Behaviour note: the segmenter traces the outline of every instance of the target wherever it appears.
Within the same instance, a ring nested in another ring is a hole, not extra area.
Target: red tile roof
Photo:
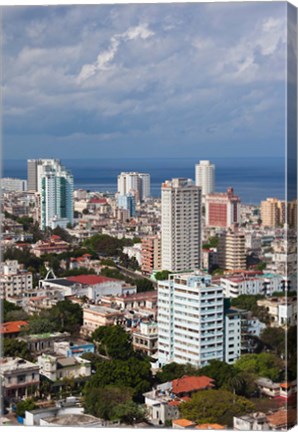
[[[287,425],[288,427],[294,425],[296,425],[295,424],[297,420],[297,414],[295,409],[290,409],[286,410],[284,409],[276,412],[272,414],[267,416],[268,423],[276,427],[281,427]]]
[[[107,202],[108,201],[104,198],[93,198],[89,200],[89,203],[94,204],[106,204]]]
[[[177,379],[173,380],[172,383],[172,390],[174,394],[187,393],[214,387],[214,380],[206,376],[184,376],[184,377]]]
[[[179,406],[181,403],[181,401],[175,400],[171,401],[167,404],[170,406]]]
[[[201,424],[195,427],[195,429],[212,430],[219,430],[226,429],[224,428],[226,427],[219,424],[204,423],[206,424]]]
[[[108,278],[103,276],[93,275],[80,275],[76,276],[66,277],[68,278],[66,279],[72,282],[79,283],[85,285],[93,285],[102,284],[106,282],[116,281],[121,282],[116,279]]]
[[[23,327],[28,325],[28,322],[26,321],[11,321],[13,322],[8,322],[0,324],[0,334],[4,334],[16,333],[21,331]]]
[[[172,424],[174,425],[174,424],[181,427],[187,427],[194,426],[195,422],[194,424],[192,421],[185,419],[175,419],[177,420],[172,420]]]

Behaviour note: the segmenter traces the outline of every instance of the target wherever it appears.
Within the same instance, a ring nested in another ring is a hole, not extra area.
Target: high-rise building
[[[65,169],[65,167],[55,162],[51,161],[50,163],[45,163],[42,165],[38,165],[38,176],[37,180],[38,190],[41,196],[41,214],[40,223],[41,229],[45,229],[47,227],[55,228],[57,226],[66,227],[68,223],[73,224],[73,177],[71,173]]]
[[[200,187],[194,186],[191,180],[177,178],[162,183],[161,198],[162,207],[161,222],[162,252],[162,269],[175,272],[193,270],[199,269],[201,265],[201,191]]]
[[[211,161],[205,160],[201,160],[199,164],[196,164],[195,171],[196,186],[198,186],[202,188],[202,196],[204,199],[206,195],[214,192],[215,188],[215,165],[210,162]]]
[[[285,201],[281,201],[276,198],[267,198],[267,200],[261,202],[261,215],[262,225],[265,227],[275,228],[279,226],[283,226],[286,221]]]
[[[118,198],[118,208],[127,210],[128,212],[129,217],[133,217],[136,215],[135,202],[135,196],[131,193],[129,193],[125,195],[119,195]]]
[[[222,234],[219,239],[218,250],[218,262],[221,269],[230,270],[246,269],[246,257],[245,238],[245,234],[237,231],[230,231]]]
[[[131,172],[122,172],[118,177],[118,193],[123,196],[129,193],[134,192],[138,201],[144,201],[145,199],[150,197],[150,174],[145,173]]]
[[[223,360],[223,327],[224,323],[223,310],[223,293],[221,287],[212,283],[210,275],[195,273],[190,274],[179,274],[171,275],[167,281],[158,281],[158,358],[161,365],[173,362],[185,364],[189,363],[197,367],[201,367],[208,364],[213,359]]]
[[[147,274],[151,274],[155,270],[161,270],[161,238],[156,235],[154,236],[147,236],[142,239],[142,272]]]
[[[56,159],[29,159],[27,162],[27,187],[28,191],[39,192],[40,192],[41,186],[39,181],[41,174],[41,167],[46,164],[56,166],[56,167],[60,165],[60,160]]]
[[[224,299],[224,361],[229,364],[233,364],[240,357],[241,353],[241,332],[242,318],[241,311],[230,307],[230,299]]]
[[[240,200],[238,196],[234,194],[233,188],[228,188],[226,193],[211,193],[206,196],[206,226],[211,227],[219,227],[226,228],[230,227],[235,224],[239,224],[240,220]]]

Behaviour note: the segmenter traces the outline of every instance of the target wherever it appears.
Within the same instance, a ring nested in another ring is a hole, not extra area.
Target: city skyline
[[[64,158],[70,155],[75,159],[87,155],[98,157],[146,157],[151,154],[165,158],[170,151],[172,157],[192,156],[200,158],[237,155],[245,157],[257,153],[261,156],[283,156],[284,148],[286,36],[286,3],[231,4],[117,5],[3,8],[3,59],[5,64],[3,110],[4,135],[3,157],[8,158],[54,157]]]

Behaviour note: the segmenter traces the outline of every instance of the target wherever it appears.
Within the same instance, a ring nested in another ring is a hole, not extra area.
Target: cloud
[[[128,41],[140,38],[141,39],[146,39],[155,33],[148,29],[148,26],[145,24],[136,27],[130,28],[125,32],[121,34],[117,34],[111,38],[110,43],[108,50],[102,52],[98,55],[95,63],[91,64],[87,64],[83,65],[79,75],[77,79],[78,83],[80,83],[86,80],[101,70],[105,70],[109,68],[109,64],[114,58],[118,50],[121,41]]]
[[[247,153],[252,153],[265,141],[264,152],[269,151],[269,146],[280,152],[284,135],[286,44],[286,5],[279,3],[224,4],[167,4],[112,5],[23,8],[14,13],[4,13],[3,26],[4,41],[3,52],[4,67],[3,100],[4,145],[13,158],[21,142],[29,156],[30,151],[51,141],[58,152],[67,152],[73,139],[73,154],[85,154],[82,150],[85,146],[97,156],[103,149],[109,153],[130,156],[134,154],[137,141],[140,146],[139,152],[146,155],[152,152],[165,156],[173,144],[176,154],[184,154],[183,147],[196,155],[204,148],[225,155],[225,147],[232,152],[238,152],[242,146]],[[106,140],[110,146],[103,146]]]

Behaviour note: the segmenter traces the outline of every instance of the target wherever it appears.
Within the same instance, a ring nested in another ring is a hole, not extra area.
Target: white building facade
[[[197,367],[205,366],[212,359],[223,360],[223,324],[223,297],[222,288],[211,283],[211,276],[197,273],[171,275],[168,281],[159,281],[158,286],[158,358],[160,365],[175,362],[184,364],[189,363]]]
[[[61,165],[53,164],[38,165],[38,186],[41,197],[41,229],[53,226],[53,224],[65,227],[68,223],[73,224],[73,185],[74,183],[72,174]]]
[[[25,180],[14,178],[2,178],[1,181],[1,189],[4,191],[19,192],[23,192],[27,191],[27,180]]]
[[[162,252],[162,260],[161,265],[163,270],[167,270],[175,272],[200,269],[201,265],[201,189],[193,184],[190,180],[184,179],[176,178],[163,183],[161,192],[162,208],[161,226]]]
[[[17,260],[8,260],[0,264],[0,298],[5,299],[20,296],[26,291],[32,289],[33,285],[33,278],[32,273],[25,270],[19,264]]]
[[[142,201],[150,197],[151,193],[150,178],[150,174],[146,173],[132,172],[122,172],[118,177],[118,182],[117,180],[118,187],[118,191],[119,195],[123,196],[129,194],[127,193],[135,192],[137,200]]]
[[[198,186],[202,188],[202,197],[204,197],[208,194],[213,193],[215,189],[215,165],[210,162],[211,161],[205,160],[201,160],[199,164],[196,165],[195,172],[195,177],[196,181],[195,182],[196,186]]]

